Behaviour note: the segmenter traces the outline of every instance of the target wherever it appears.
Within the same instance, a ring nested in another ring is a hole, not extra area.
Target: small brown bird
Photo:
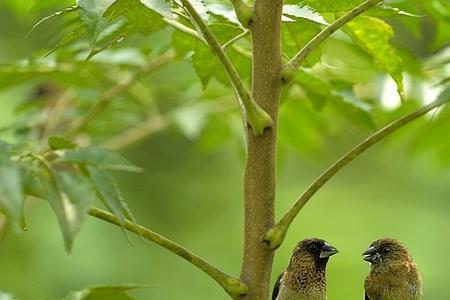
[[[325,270],[329,257],[337,253],[337,249],[321,239],[315,238],[311,238],[300,241],[295,248],[289,264],[287,268],[278,278],[274,287],[272,296],[272,300],[326,300],[326,281]]]
[[[370,246],[363,254],[363,259],[371,264],[370,272],[365,281],[365,300],[417,300],[421,298],[422,294],[422,288],[423,284],[422,277],[408,251],[400,242],[394,239],[385,238],[374,241]]]

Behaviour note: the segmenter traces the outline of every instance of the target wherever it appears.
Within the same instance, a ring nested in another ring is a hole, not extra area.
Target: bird
[[[364,260],[370,263],[370,271],[365,280],[364,289],[365,287],[365,300],[416,300],[420,299],[422,295],[423,281],[422,276],[407,249],[400,241],[390,238],[384,238],[374,241],[362,255]]]
[[[272,295],[272,300],[326,300],[326,284],[325,269],[330,256],[339,253],[337,249],[325,241],[318,238],[309,238],[301,241],[295,247],[289,264],[285,271],[280,274],[275,284]]]

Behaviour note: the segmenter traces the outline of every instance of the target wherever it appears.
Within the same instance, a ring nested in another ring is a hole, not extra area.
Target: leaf
[[[90,186],[85,179],[80,176],[64,172],[55,172],[52,170],[46,170],[38,173],[38,179],[40,186],[40,194],[49,202],[56,216],[64,237],[66,251],[70,253],[72,248],[73,242],[76,235],[79,231],[81,225],[85,217],[87,210],[93,199],[93,194]]]
[[[224,18],[231,23],[235,24],[236,25],[241,26],[241,25],[237,17],[234,9],[230,6],[223,4],[215,3],[213,3],[208,5],[208,11],[212,14],[218,16],[220,16]]]
[[[116,19],[120,17],[124,17],[127,21],[131,28],[129,29],[130,33],[133,32],[138,32],[142,34],[147,35],[154,32],[158,30],[164,26],[164,22],[162,20],[161,15],[151,9],[147,6],[142,3],[144,1],[132,0],[116,0],[108,9],[104,14],[103,18],[109,23]],[[163,0],[159,1],[162,2],[166,2]],[[156,2],[154,1],[146,1],[149,2]]]
[[[84,21],[88,36],[92,45],[95,41],[98,35],[106,26],[106,20],[102,18],[103,15],[107,10],[114,2],[114,0],[78,0],[77,4],[79,8],[79,12],[80,18]]]
[[[7,216],[17,229],[20,230],[23,219],[23,211],[24,197],[22,187],[22,180],[20,170],[17,164],[10,159],[9,146],[1,141],[0,142],[0,209],[5,212]]]
[[[171,1],[167,0],[141,0],[139,1],[143,4],[148,8],[151,9],[161,15],[167,17],[171,17]]]
[[[110,174],[103,170],[99,168],[92,166],[87,166],[86,169],[90,180],[93,185],[95,190],[98,197],[118,219],[121,224],[124,224],[125,219],[135,220],[134,219],[131,212],[125,202],[114,178]]]
[[[320,13],[341,13],[346,12],[357,6],[363,2],[363,0],[299,0],[288,0],[284,3],[289,4],[299,4],[299,5],[311,7]]]
[[[124,284],[120,285],[116,285],[95,287],[69,293],[63,300],[131,300],[135,299],[127,294],[127,290],[128,291],[135,289],[143,288],[147,288],[150,286],[135,284]]]
[[[142,169],[133,165],[121,155],[117,152],[102,148],[98,147],[90,146],[89,147],[68,151],[59,159],[59,161],[80,164],[87,164],[107,169],[114,170],[118,170],[132,172],[142,172]]]
[[[372,131],[377,128],[375,123],[369,111],[369,107],[357,99],[353,97],[346,95],[339,94],[332,98],[330,102],[337,111],[345,118],[351,123],[363,129]]]
[[[45,17],[38,21],[25,36],[26,39],[38,26],[39,26],[45,22],[56,17],[66,14],[71,13],[77,10],[78,8],[78,6],[71,6],[73,7],[69,7],[60,11],[54,12],[48,16]]]
[[[188,0],[203,20],[207,22],[209,18],[208,9],[204,1],[202,0]]]
[[[321,28],[320,24],[306,20],[306,19],[301,18],[294,22],[282,22],[282,28],[281,39],[283,56],[286,60],[292,57],[306,45],[316,34],[320,32]],[[311,66],[318,62],[321,56],[321,48],[319,47],[309,55],[306,60],[306,65]]]
[[[71,141],[66,139],[62,137],[56,136],[52,136],[48,138],[48,144],[50,148],[54,150],[65,149],[75,149],[77,145]]]
[[[323,25],[328,25],[328,24],[324,18],[310,7],[306,6],[290,5],[284,5],[283,8],[283,15],[287,15],[295,17],[300,18],[306,19]]]
[[[392,27],[381,19],[365,16],[360,16],[347,24],[346,27],[347,28],[346,33],[358,44],[370,54],[378,65],[385,71],[390,74],[396,83],[398,92],[401,98],[405,99],[402,70],[403,72],[403,65],[402,60],[396,51],[394,47],[390,44],[390,40],[394,35]]]

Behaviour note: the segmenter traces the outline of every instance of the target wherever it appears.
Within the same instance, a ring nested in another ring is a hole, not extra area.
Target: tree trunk
[[[247,157],[244,176],[244,204],[245,214],[244,243],[244,253],[241,278],[249,287],[249,294],[242,299],[251,300],[261,300],[268,299],[270,279],[273,259],[273,252],[263,241],[262,237],[274,224],[274,207],[276,187],[276,155],[278,115],[281,87],[280,71],[281,67],[280,40],[280,29],[282,6],[282,0],[256,0],[254,7],[254,16],[250,27],[253,47],[253,68],[252,95],[255,100],[273,119],[273,127],[265,130],[263,135],[256,137],[249,128],[247,136]]]

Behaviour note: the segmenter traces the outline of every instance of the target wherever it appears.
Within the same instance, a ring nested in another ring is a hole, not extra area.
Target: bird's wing
[[[370,300],[366,292],[365,295],[365,300]]]
[[[283,271],[278,277],[274,286],[272,296],[272,300],[276,300],[277,297],[280,289],[281,279],[284,273]]]

